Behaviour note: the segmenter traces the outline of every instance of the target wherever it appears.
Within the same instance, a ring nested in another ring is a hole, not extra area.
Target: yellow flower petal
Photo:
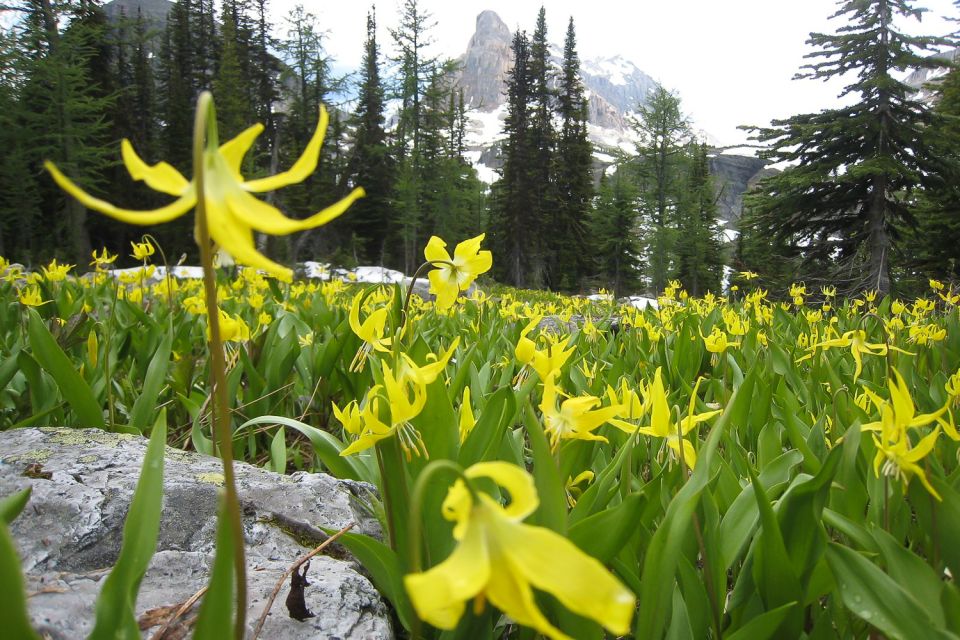
[[[275,235],[283,235],[312,228],[326,224],[343,213],[359,198],[365,196],[365,191],[360,186],[336,203],[305,219],[293,219],[284,215],[276,208],[260,200],[249,194],[239,190],[226,194],[227,203],[234,215],[245,224],[258,231]]]
[[[170,221],[186,213],[195,205],[196,199],[192,189],[170,204],[153,210],[131,210],[119,208],[110,203],[90,195],[63,174],[59,170],[53,163],[46,161],[43,165],[60,187],[86,207],[107,215],[122,222],[141,225],[150,225],[159,224]]]
[[[219,146],[219,153],[226,161],[228,167],[235,178],[239,181],[241,180],[241,168],[243,159],[253,144],[255,140],[264,129],[262,124],[258,123],[251,126],[230,140]]]
[[[161,161],[152,166],[144,162],[135,151],[129,140],[123,139],[121,143],[121,153],[123,161],[132,179],[143,182],[152,189],[174,196],[181,196],[186,192],[190,184],[183,175],[168,163]]]
[[[463,613],[466,601],[480,592],[489,581],[491,569],[486,542],[482,527],[468,527],[464,537],[448,558],[425,572],[404,576],[404,583],[416,612],[421,619],[438,628],[449,630],[454,629]]]
[[[329,118],[326,108],[321,105],[320,109],[318,126],[300,157],[288,171],[271,176],[246,182],[245,187],[248,191],[257,192],[269,191],[301,182],[307,178],[316,168]]]
[[[513,464],[501,461],[490,461],[475,464],[468,468],[464,474],[469,478],[485,477],[492,480],[498,485],[509,492],[511,503],[502,509],[507,517],[519,521],[536,511],[539,505],[539,500],[533,478],[529,473]]]
[[[492,569],[486,593],[491,603],[519,624],[530,627],[554,640],[573,640],[550,624],[537,607],[530,584],[522,579],[509,563],[504,563],[499,557],[494,557],[494,565]],[[552,558],[551,562],[556,563],[558,558]],[[506,539],[502,544],[510,544]]]
[[[627,635],[635,604],[635,597],[594,558],[585,554],[566,538],[546,528],[518,524],[500,523],[504,530],[501,539],[510,542],[507,551],[511,563],[535,588],[552,594],[567,608],[576,613],[594,619],[616,635]]]

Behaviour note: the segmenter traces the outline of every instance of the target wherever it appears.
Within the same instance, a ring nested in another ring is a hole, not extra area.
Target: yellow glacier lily
[[[545,421],[545,431],[550,439],[552,448],[556,449],[562,439],[570,439],[593,440],[607,442],[606,438],[592,432],[604,424],[612,421],[623,410],[619,405],[600,408],[601,399],[595,396],[587,395],[564,399],[558,406],[558,397],[562,395],[554,381],[557,372],[553,372],[544,382],[543,398],[540,407]]]
[[[432,236],[424,250],[424,256],[435,268],[429,272],[430,290],[436,297],[436,307],[441,310],[451,308],[459,293],[466,290],[478,276],[489,270],[492,265],[492,253],[487,250],[480,251],[480,245],[486,234],[481,234],[473,238],[462,241],[455,248],[452,258],[445,248],[447,244],[437,236]]]
[[[464,613],[466,601],[473,599],[475,610],[481,610],[487,600],[517,623],[532,628],[554,640],[568,640],[568,636],[551,624],[537,607],[533,589],[551,593],[566,609],[597,622],[615,635],[627,635],[635,606],[635,596],[595,559],[587,555],[566,538],[546,528],[523,524],[523,520],[537,509],[539,502],[533,477],[523,469],[507,462],[495,461],[475,464],[463,472],[467,479],[488,478],[510,493],[510,505],[502,506],[499,500],[483,492],[472,493],[461,478],[450,488],[442,506],[443,517],[455,523],[452,535],[459,543],[449,557],[427,571],[405,575],[404,583],[416,613],[423,620],[440,629],[453,630]]]
[[[365,194],[360,186],[340,201],[305,219],[292,219],[285,216],[276,208],[256,198],[251,194],[266,192],[303,181],[315,170],[329,118],[325,109],[321,106],[318,127],[301,156],[288,171],[264,178],[245,180],[240,172],[243,158],[264,128],[260,123],[251,127],[218,147],[214,129],[208,137],[207,146],[203,153],[203,195],[210,237],[220,248],[228,253],[239,263],[264,270],[282,278],[292,277],[292,271],[272,261],[257,251],[254,242],[254,231],[278,235],[300,231],[323,225],[342,214],[354,201]],[[120,143],[123,161],[133,180],[144,181],[150,188],[177,198],[172,202],[155,210],[143,211],[124,209],[89,194],[67,177],[50,161],[43,163],[57,184],[86,207],[126,223],[148,225],[165,223],[185,214],[197,204],[196,179],[189,181],[172,166],[164,161],[150,166],[137,155],[129,141],[125,139]]]
[[[851,330],[846,332],[840,337],[809,345],[808,350],[813,351],[818,348],[828,349],[835,347],[845,348],[849,347],[855,361],[855,371],[852,379],[856,381],[862,371],[862,354],[886,356],[889,350],[911,355],[915,354],[885,343],[870,343],[866,341],[866,332],[862,330]],[[814,354],[810,353],[796,361],[799,362],[811,358]]]
[[[639,433],[665,439],[668,446],[678,457],[682,454],[685,464],[692,470],[696,463],[696,453],[692,443],[683,437],[697,425],[719,414],[722,410],[714,410],[694,415],[695,404],[698,390],[702,378],[698,378],[691,395],[687,415],[677,424],[673,424],[671,417],[671,412],[661,375],[661,370],[659,366],[649,389],[651,408],[651,417],[650,426],[637,429]]]

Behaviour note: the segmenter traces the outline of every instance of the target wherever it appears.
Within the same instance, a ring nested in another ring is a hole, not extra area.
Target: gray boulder
[[[118,557],[124,521],[146,449],[146,439],[89,429],[22,429],[0,432],[0,498],[32,485],[31,500],[11,528],[25,571],[31,618],[37,630],[54,639],[83,638],[93,629],[93,605],[109,569]],[[374,489],[362,483],[338,480],[324,474],[296,473],[285,477],[239,462],[236,467],[247,549],[248,581],[248,627],[251,631],[277,581],[296,559],[326,538],[321,528],[339,529],[354,521],[354,531],[380,537],[379,525],[369,512],[368,499]],[[163,512],[157,550],[141,587],[136,609],[145,637],[151,637],[178,607],[208,583],[216,524],[218,488],[222,481],[220,460],[168,447],[165,455]],[[259,638],[268,639],[380,639],[393,637],[389,609],[346,550],[334,544],[311,562],[305,594],[306,606],[316,616],[300,622],[289,617],[284,602],[290,586],[288,581],[275,601]],[[186,627],[197,611],[194,606],[165,637],[189,637]]]

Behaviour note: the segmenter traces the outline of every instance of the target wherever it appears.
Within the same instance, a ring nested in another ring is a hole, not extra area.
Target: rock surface
[[[23,429],[0,432],[0,497],[33,486],[30,502],[11,527],[25,570],[31,618],[37,630],[54,639],[84,638],[92,629],[94,601],[119,551],[123,524],[145,453],[146,439],[91,430],[55,429]],[[379,526],[366,507],[372,487],[319,474],[296,473],[285,477],[245,464],[236,464],[247,550],[249,603],[247,619],[251,631],[278,579],[296,559],[326,539],[320,528],[339,529],[354,521],[354,531],[380,537]],[[207,583],[213,554],[218,487],[222,480],[220,460],[167,447],[165,459],[163,512],[157,550],[141,588],[136,608],[150,638],[164,618],[156,609],[183,603]],[[305,594],[307,608],[317,615],[302,622],[289,618],[284,602],[289,583],[279,592],[260,637],[266,639],[380,639],[393,637],[389,610],[378,593],[341,546],[313,559]],[[181,619],[189,620],[196,608]]]

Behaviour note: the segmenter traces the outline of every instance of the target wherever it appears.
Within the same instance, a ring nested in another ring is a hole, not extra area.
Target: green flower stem
[[[420,265],[412,277],[410,284],[407,288],[401,314],[401,324],[396,334],[396,340],[399,340],[403,335],[407,323],[409,307],[412,295],[412,291],[415,283],[421,276],[424,271],[433,268],[443,265],[448,265],[452,266],[452,262],[442,261],[427,261]]]
[[[199,245],[204,279],[205,298],[210,336],[209,346],[213,384],[215,429],[223,465],[226,508],[234,541],[234,568],[236,580],[237,597],[234,630],[235,640],[242,640],[245,634],[246,600],[247,601],[245,551],[240,508],[233,465],[233,450],[227,389],[225,356],[220,333],[216,282],[213,264],[211,244],[205,208],[204,191],[204,145],[218,145],[215,112],[212,95],[205,91],[199,96],[194,127],[193,153],[195,185],[198,195],[196,207],[196,239]]]

